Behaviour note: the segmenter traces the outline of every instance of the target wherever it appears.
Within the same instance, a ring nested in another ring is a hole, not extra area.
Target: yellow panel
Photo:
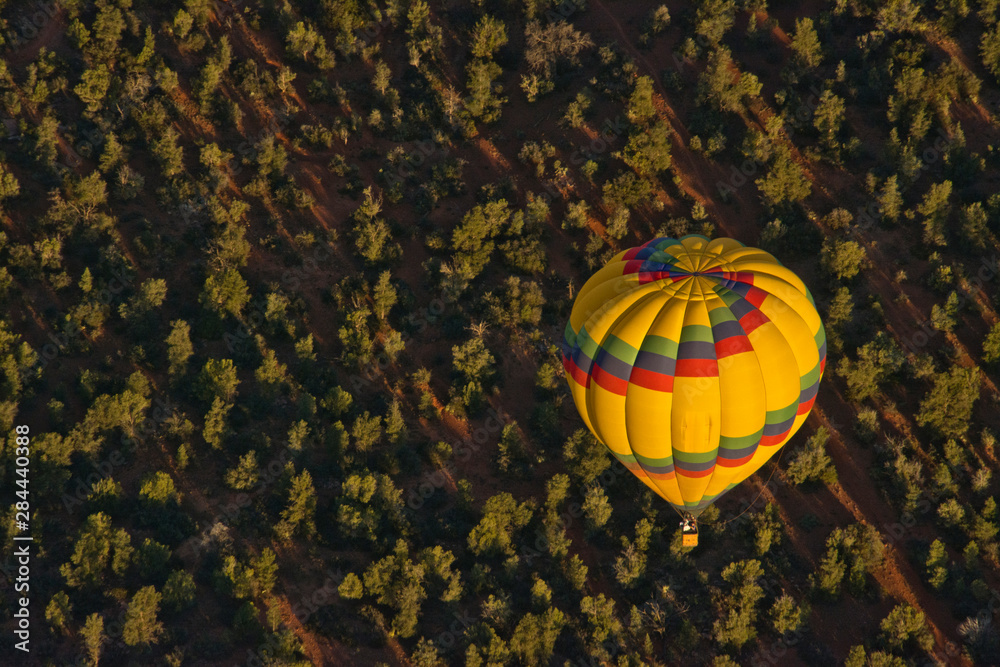
[[[626,412],[625,408],[628,379],[622,380],[623,393],[619,394],[606,389],[594,378],[592,373],[591,387],[588,393],[588,409],[592,417],[592,423],[599,438],[615,453],[630,456],[632,452],[626,427]],[[645,334],[667,297],[654,285],[637,289],[633,294],[643,294],[616,316],[594,323],[594,336],[599,337],[602,347],[608,347],[607,338],[613,336],[628,344],[630,340],[640,343]],[[626,359],[627,365],[631,366],[634,359]]]
[[[627,426],[630,445],[635,454],[651,459],[662,459],[672,455],[670,426],[673,398],[673,393],[647,388],[634,382],[629,385],[626,403]],[[679,299],[671,299],[666,303],[648,329],[646,335],[677,341],[679,338],[687,302]],[[675,477],[668,479],[655,479],[651,480],[669,501],[682,507],[684,501]],[[636,347],[643,346],[640,340]],[[674,292],[672,285],[668,291]]]
[[[748,337],[755,350],[759,364],[763,371],[762,376],[765,386],[765,404],[768,411],[779,410],[798,400],[800,393],[800,375],[797,363],[788,364],[795,361],[795,356],[789,344],[774,323],[768,321],[749,333]]]

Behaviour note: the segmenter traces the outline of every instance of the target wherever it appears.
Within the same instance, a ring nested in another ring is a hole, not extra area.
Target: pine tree
[[[791,47],[799,62],[807,69],[812,69],[818,66],[822,60],[822,51],[818,36],[811,18],[800,18],[796,20],[795,31],[791,41]]]
[[[104,624],[103,617],[97,613],[92,613],[87,618],[84,626],[81,631],[90,666],[97,667],[102,651],[103,644],[107,641],[107,637],[104,632]]]
[[[303,470],[300,474],[292,478],[288,504],[281,514],[282,520],[278,533],[284,539],[290,539],[294,531],[299,530],[305,537],[311,537],[315,532],[315,521],[316,495],[311,476],[307,470]]]
[[[123,629],[123,639],[128,646],[146,645],[158,643],[164,625],[157,620],[161,595],[153,586],[147,586],[140,589],[133,597],[126,611],[125,621]]]
[[[185,320],[176,320],[171,323],[172,329],[166,340],[168,351],[169,375],[174,376],[183,375],[186,369],[188,359],[193,355],[193,347],[190,337],[190,327]]]

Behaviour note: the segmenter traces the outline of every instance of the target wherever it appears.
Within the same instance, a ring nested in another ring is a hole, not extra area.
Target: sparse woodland
[[[0,302],[1,663],[13,654],[15,496],[15,424],[31,427],[32,651],[25,664],[52,665],[674,665],[987,665],[1000,663],[997,435],[1000,431],[1000,5],[994,0],[860,2],[548,0],[61,0],[50,4],[0,1]],[[805,278],[823,315],[831,350],[815,410],[780,456],[702,515],[700,547],[682,548],[674,511],[622,468],[584,428],[567,390],[558,350],[574,295],[590,274],[621,249],[684,233],[727,236],[768,250]]]

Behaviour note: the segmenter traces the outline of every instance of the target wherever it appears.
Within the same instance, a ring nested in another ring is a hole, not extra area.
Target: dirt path
[[[40,29],[32,24],[38,33],[18,46],[17,50],[6,59],[9,67],[14,68],[24,67],[34,60],[42,47],[51,47],[63,34],[65,27],[65,13],[59,3],[52,3],[49,7],[57,7],[53,16],[43,12],[35,12],[35,14],[42,13],[47,17]],[[20,36],[21,33],[20,26],[14,26]]]
[[[815,419],[831,433],[826,449],[837,468],[839,481],[830,487],[840,504],[850,512],[856,522],[872,525],[884,536],[885,527],[896,524],[899,518],[878,494],[868,473],[871,454],[854,444],[849,446],[839,432],[843,424],[850,423],[852,415],[850,406],[826,400],[823,407],[814,406],[811,419]],[[924,612],[938,648],[944,649],[948,642],[956,639],[954,631],[958,623],[945,601],[931,594],[910,562],[894,543],[886,543],[884,564],[873,574],[883,590],[895,599],[908,602]],[[824,411],[834,406],[837,413],[836,423]]]

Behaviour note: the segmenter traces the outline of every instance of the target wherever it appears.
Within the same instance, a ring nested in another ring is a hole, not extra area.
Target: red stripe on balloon
[[[718,364],[716,359],[677,359],[675,369],[675,377],[718,377]]]
[[[720,359],[744,352],[752,352],[753,348],[746,336],[738,335],[715,341],[716,356]]]
[[[790,430],[790,429],[780,434],[774,435],[763,436],[760,442],[760,446],[772,446],[780,444],[785,440]]]
[[[589,387],[590,376],[581,370],[571,358],[563,356],[563,365],[566,372],[577,384],[585,388]]]
[[[712,474],[716,466],[714,465],[710,468],[703,471],[691,471],[680,468],[675,468],[677,474],[683,477],[692,478],[700,478],[708,476]]]
[[[592,369],[591,376],[598,385],[608,391],[623,396],[627,393],[628,381],[617,377],[605,371],[595,363]]]
[[[757,308],[760,308],[763,302],[769,294],[758,287],[751,286],[748,290],[747,294],[744,298]]]
[[[758,310],[752,310],[745,315],[738,321],[746,333],[750,333],[760,326],[770,321],[763,313]]]
[[[719,456],[717,459],[717,465],[724,467],[738,467],[750,461],[753,456],[753,452],[749,455],[738,459],[730,459]]]
[[[807,414],[811,409],[816,399],[815,395],[814,397],[799,405],[796,415],[800,415]]]
[[[649,389],[664,392],[672,392],[675,377],[636,367],[634,367],[631,372],[630,383]]]

